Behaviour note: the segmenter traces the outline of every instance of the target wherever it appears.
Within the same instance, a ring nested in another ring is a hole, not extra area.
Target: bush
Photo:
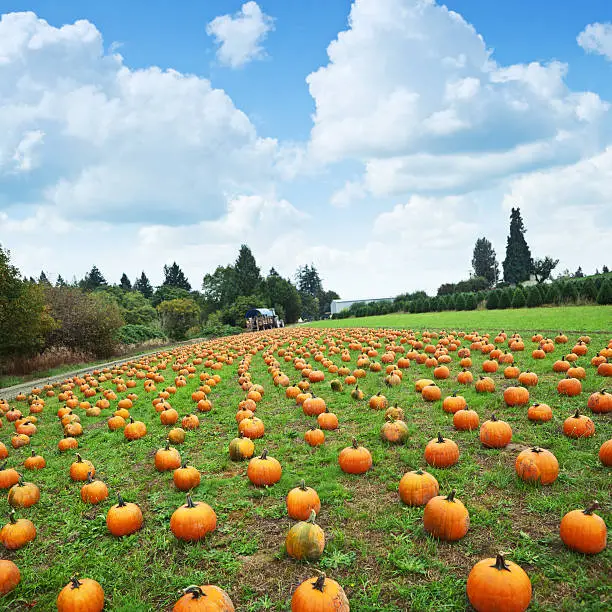
[[[58,288],[49,287],[45,290],[51,316],[55,319],[59,326],[50,333],[47,338],[47,346],[62,346],[92,354],[103,358],[111,356],[114,352],[117,342],[117,332],[124,323],[120,313],[119,307],[113,298],[101,293],[87,293],[77,288],[62,287]]]
[[[505,290],[500,291],[499,295],[498,304],[498,309],[505,309],[509,308],[511,304],[512,298],[511,299],[512,294],[511,290],[507,289],[503,289]]]
[[[465,310],[466,306],[464,294],[460,293],[455,295],[455,310],[460,311]]]
[[[490,310],[497,309],[499,305],[499,296],[500,292],[494,290],[489,293],[486,302],[486,308]]]
[[[244,331],[242,328],[234,326],[223,324],[221,325],[208,325],[204,326],[199,330],[202,337],[211,338],[240,334]],[[348,311],[344,311],[338,315],[334,315],[335,318],[347,318],[349,315]]]
[[[602,284],[597,296],[597,303],[603,305],[612,304],[612,283],[610,279],[606,279]]]
[[[169,337],[180,340],[185,338],[187,330],[198,323],[200,314],[200,309],[194,300],[186,298],[175,299],[161,302],[157,307],[162,323],[162,327]]]
[[[166,340],[167,338],[165,334],[160,330],[144,325],[128,324],[123,326],[118,330],[117,339],[124,344],[138,344],[143,343],[149,340],[157,339]]]
[[[468,310],[475,310],[477,307],[477,301],[476,294],[474,293],[468,293],[465,297],[465,309]]]
[[[538,287],[534,286],[528,289],[526,299],[526,305],[531,308],[541,306],[543,301],[542,296]]]
[[[519,287],[517,287],[514,292],[512,300],[512,308],[520,308],[524,307],[526,303],[526,299],[524,291]]]
[[[587,278],[581,283],[580,290],[580,294],[585,300],[592,301],[596,301],[598,292],[596,285],[592,278]]]

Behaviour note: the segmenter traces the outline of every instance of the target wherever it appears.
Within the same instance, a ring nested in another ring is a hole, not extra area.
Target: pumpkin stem
[[[532,449],[531,447],[531,452],[538,453],[542,453],[543,451],[544,450],[538,447],[533,447]]]
[[[453,502],[454,502],[454,499],[456,492],[455,490],[452,490],[450,494],[446,497],[446,501]]]
[[[15,510],[13,509],[12,508],[9,514],[9,517],[11,524],[16,524],[15,514]]]
[[[313,584],[313,589],[316,589],[322,592],[323,592],[324,585],[326,577],[325,573],[321,573],[321,574]]]
[[[305,481],[306,480],[302,479],[299,484],[299,488],[304,491],[308,490],[307,489],[306,484],[305,486]]]
[[[583,511],[583,514],[588,515],[592,515],[593,511],[600,508],[601,507],[597,500],[594,500],[588,508]]]
[[[206,595],[200,586],[194,585],[191,585],[183,590],[184,595],[191,594],[193,599],[197,599],[201,597]]]
[[[170,448],[170,442],[169,438],[167,439],[166,440],[165,450],[168,451]]]
[[[355,437],[354,439],[353,437],[352,442],[352,446],[355,450],[356,449],[358,448],[358,443]]]
[[[93,482],[92,473],[90,470],[87,475],[87,481],[89,484]]]
[[[267,459],[268,450],[266,449],[264,449],[260,457],[260,459],[264,459],[263,460]]]
[[[33,448],[31,452],[31,457],[35,457],[36,456],[36,452]]]
[[[182,462],[181,469],[185,469],[186,468],[188,464],[188,460],[185,460]]]
[[[122,507],[126,506],[126,502],[123,499],[120,493],[117,494],[118,500],[118,507]]]
[[[415,473],[418,475],[422,475],[424,474],[423,470],[419,467],[416,471]]]
[[[505,560],[503,555],[499,552],[496,557],[496,561],[494,565],[492,567],[500,571],[504,570],[509,571],[510,571],[510,569]]]
[[[191,493],[187,493],[186,500],[186,505],[188,508],[192,508],[196,507],[196,506],[193,501],[191,495]]]
[[[492,421],[494,422],[498,420],[495,414],[493,413],[491,418],[491,422]]]
[[[438,443],[444,443],[444,439],[440,432],[438,432],[437,444]]]
[[[580,416],[579,409],[576,409],[576,411],[574,415],[573,414],[573,418],[580,418]]]
[[[76,462],[79,463],[83,462],[81,455],[78,453],[76,453]]]
[[[313,509],[311,509],[310,515],[308,520],[306,521],[309,523],[313,524],[315,523],[316,515],[316,511]]]
[[[17,484],[18,486],[23,487],[24,485],[23,476],[20,474],[18,474],[19,478]]]
[[[80,588],[81,584],[77,576],[72,576],[70,579],[71,587],[72,589],[76,589]]]

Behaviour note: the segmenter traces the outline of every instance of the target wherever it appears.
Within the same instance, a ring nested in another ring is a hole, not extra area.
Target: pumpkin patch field
[[[352,611],[463,610],[519,612],[523,610],[604,611],[612,608],[612,556],[606,533],[612,522],[612,391],[612,340],[608,334],[503,333],[498,329],[432,331],[360,327],[320,329],[302,327],[239,335],[176,348],[38,388],[11,401],[0,401],[0,487],[5,491],[0,506],[0,609],[12,610],[67,610]]]

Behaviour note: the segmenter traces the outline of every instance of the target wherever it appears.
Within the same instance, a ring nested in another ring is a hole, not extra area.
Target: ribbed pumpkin
[[[100,480],[94,480],[91,471],[88,475],[88,479],[86,484],[81,487],[81,498],[84,503],[96,504],[108,498],[108,489],[105,483]]]
[[[451,395],[446,397],[443,401],[442,407],[445,412],[453,414],[463,409],[467,406],[467,402],[464,397],[455,392]]]
[[[142,512],[137,504],[129,502],[125,502],[120,494],[118,494],[118,503],[109,509],[106,518],[107,529],[116,537],[120,537],[131,534],[139,530],[143,523],[143,517]]]
[[[57,599],[57,606],[58,612],[100,612],[104,607],[104,592],[100,584],[96,581],[91,579],[72,577],[70,581],[60,592]]]
[[[392,444],[400,444],[405,442],[409,435],[408,425],[403,420],[391,420],[386,422],[382,425],[380,435],[381,435],[381,439]]]
[[[282,473],[282,468],[280,464],[274,457],[268,456],[268,452],[265,448],[260,457],[255,457],[250,460],[247,469],[247,476],[254,486],[270,486],[280,481]]]
[[[301,583],[295,591],[292,597],[291,604],[291,612],[350,612],[349,603],[345,593],[341,586],[335,581],[330,579],[323,573],[318,577],[309,579]]]
[[[322,528],[315,523],[316,513],[313,508],[307,521],[301,521],[292,527],[286,536],[285,545],[288,555],[298,560],[316,561],[320,558],[323,552],[325,543],[325,536]]]
[[[566,436],[572,438],[584,438],[593,436],[595,432],[595,426],[592,420],[588,417],[579,413],[579,410],[576,410],[575,414],[567,418],[564,422],[563,427],[563,431]]]
[[[562,519],[560,525],[560,536],[565,545],[572,550],[587,554],[596,554],[602,551],[606,548],[607,538],[607,529],[604,520],[593,512],[601,506],[595,501],[590,507],[585,510],[574,510],[566,514]]]
[[[18,482],[9,490],[8,497],[8,501],[9,505],[15,508],[27,508],[36,504],[40,499],[40,490],[36,484],[29,482],[24,482],[22,478],[20,477]]]
[[[504,399],[505,403],[509,406],[517,406],[526,405],[529,401],[529,392],[526,388],[522,387],[516,387],[512,386],[505,389],[504,392]]]
[[[612,467],[612,439],[604,442],[601,446],[598,455],[600,461],[604,466],[608,467]]]
[[[512,430],[509,424],[504,421],[498,420],[494,413],[490,420],[483,423],[481,427],[479,437],[482,444],[488,448],[502,448],[508,445],[512,438]]]
[[[230,460],[239,461],[246,459],[250,459],[254,454],[255,446],[251,439],[240,433],[240,437],[235,438],[230,442],[229,449]]]
[[[582,391],[582,385],[579,379],[568,377],[563,379],[559,382],[557,386],[557,390],[560,395],[564,395],[572,397],[579,395]]]
[[[612,412],[612,393],[608,393],[605,388],[600,391],[593,393],[589,398],[587,405],[592,411],[593,413],[604,414]]]
[[[318,514],[321,507],[321,503],[317,492],[312,488],[306,486],[303,479],[299,485],[288,492],[286,499],[286,504],[288,515],[295,520],[307,520],[310,516],[312,509]]]
[[[337,415],[328,411],[326,407],[326,411],[322,413],[317,416],[317,422],[321,430],[333,430],[337,429],[339,424]]]
[[[157,451],[155,457],[155,467],[157,471],[168,471],[177,469],[181,464],[181,458],[179,452],[175,449],[170,447],[170,442],[168,439],[165,446]]]
[[[0,531],[0,542],[9,550],[16,550],[21,548],[33,540],[36,536],[36,529],[34,525],[30,520],[22,518],[16,520],[14,508],[9,514],[9,523],[5,524]]]
[[[202,586],[191,585],[183,590],[183,595],[175,604],[172,609],[173,612],[235,612],[234,606],[228,594],[220,588],[214,585],[200,585]]]
[[[439,433],[437,438],[432,439],[426,446],[424,456],[427,463],[432,466],[440,468],[449,467],[456,464],[459,458],[459,449],[457,445],[454,441],[445,438]]]
[[[467,582],[467,593],[470,603],[477,612],[523,612],[528,608],[532,595],[532,586],[529,578],[522,568],[514,563],[506,560],[499,553],[496,559],[488,558],[477,563],[470,572]]]
[[[448,496],[437,496],[432,498],[425,506],[423,517],[424,527],[427,532],[434,537],[446,541],[455,541],[465,536],[469,528],[470,521],[468,511],[460,500],[455,498],[455,491],[452,491]]]
[[[529,407],[527,415],[529,420],[535,422],[545,422],[550,421],[553,417],[552,410],[549,405],[545,404],[535,403]]]
[[[422,506],[439,493],[439,486],[438,482],[434,476],[420,469],[405,473],[399,484],[399,495],[403,503],[410,506]]]
[[[356,439],[353,439],[351,446],[345,448],[339,453],[338,460],[340,467],[343,472],[351,474],[362,474],[368,471],[372,465],[372,457],[368,449],[359,445]]]
[[[304,435],[304,439],[309,445],[314,447],[322,445],[325,441],[325,436],[324,432],[320,429],[316,427],[312,427],[306,431]]]
[[[522,451],[518,456],[515,463],[515,469],[518,477],[527,482],[538,482],[544,485],[551,484],[557,479],[559,472],[559,464],[554,454],[547,450],[536,447]]]
[[[213,509],[207,504],[203,502],[194,502],[189,492],[187,495],[186,504],[180,507],[171,515],[170,526],[172,532],[178,539],[191,542],[200,540],[207,534],[215,529],[217,518]]]
[[[454,413],[453,418],[453,424],[456,429],[460,431],[471,431],[477,429],[480,423],[478,413],[467,407]]]
[[[0,560],[0,596],[4,596],[15,588],[20,583],[21,577],[18,567],[11,560]]]
[[[239,432],[243,434],[246,437],[252,439],[258,439],[264,436],[265,430],[264,423],[260,419],[256,417],[246,419],[242,420],[239,424]]]
[[[71,464],[70,469],[70,478],[74,481],[86,481],[90,472],[95,476],[95,468],[92,462],[87,460],[83,460],[80,454],[78,452],[76,455],[76,461]]]
[[[200,472],[194,467],[187,464],[186,460],[181,466],[174,470],[173,475],[173,481],[177,489],[184,492],[189,491],[199,485],[201,480]]]

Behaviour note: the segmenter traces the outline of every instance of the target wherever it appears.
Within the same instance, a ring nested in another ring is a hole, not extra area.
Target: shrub
[[[603,305],[612,304],[612,283],[609,279],[605,279],[601,286],[597,296],[597,303]]]
[[[455,299],[454,300],[455,304],[455,308],[457,311],[461,311],[466,309],[465,297],[464,294],[460,293],[455,295]]]
[[[525,306],[526,302],[525,294],[523,290],[519,287],[517,287],[514,292],[512,300],[512,304],[511,304],[513,308],[521,308]]]
[[[528,308],[537,307],[542,305],[542,296],[538,287],[534,286],[528,289],[526,299],[526,304]]]
[[[160,330],[148,326],[135,324],[128,324],[123,326],[118,330],[117,337],[120,342],[124,344],[140,344],[150,340],[157,339],[166,340],[167,338],[165,334]]]
[[[499,296],[500,292],[498,291],[494,290],[489,293],[486,302],[486,308],[491,310],[497,309],[499,305]]]
[[[476,294],[472,293],[469,293],[465,295],[465,309],[468,310],[475,310],[477,307],[477,301]]]
[[[161,302],[157,307],[162,323],[162,327],[169,337],[175,339],[184,339],[188,329],[199,323],[200,309],[193,299],[183,298],[175,299]]]
[[[500,291],[499,295],[498,304],[498,309],[506,309],[510,307],[511,303],[511,297],[512,293],[511,290],[505,289]],[[509,293],[510,290],[510,295]]]
[[[228,325],[205,325],[199,330],[199,334],[203,337],[210,338],[226,336],[238,334],[244,331],[242,328]],[[349,315],[348,311],[344,311],[338,315],[334,315],[334,318],[347,318]]]

